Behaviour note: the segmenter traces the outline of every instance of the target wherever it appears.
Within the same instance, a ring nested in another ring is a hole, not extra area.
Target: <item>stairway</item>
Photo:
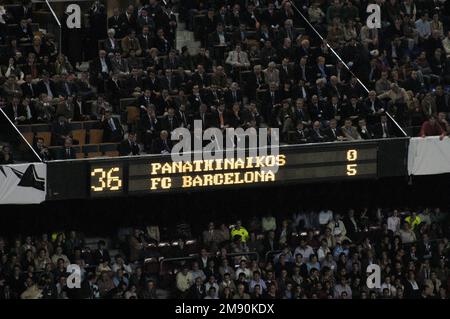
[[[181,22],[178,22],[178,26],[176,36],[176,49],[181,52],[181,48],[184,46],[187,46],[191,55],[196,55],[201,45],[201,42],[195,40],[194,33],[185,29],[185,23]]]

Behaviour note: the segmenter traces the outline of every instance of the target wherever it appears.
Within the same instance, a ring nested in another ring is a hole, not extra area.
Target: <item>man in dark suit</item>
[[[105,89],[103,81],[109,78],[109,74],[113,69],[110,59],[108,58],[105,50],[99,50],[99,57],[94,59],[90,64],[89,68],[91,77],[96,84],[99,90],[99,93],[103,93]]]
[[[303,80],[304,84],[310,84],[310,83],[313,77],[310,67],[308,64],[308,57],[306,56],[302,56],[298,65],[296,68],[295,72],[295,76],[297,80]]]
[[[42,80],[41,80],[37,83],[37,87],[38,93],[39,95],[43,93],[47,94],[49,97],[54,98],[58,96],[58,91],[57,86],[54,81],[49,78],[49,74],[45,71],[42,75]]]
[[[365,115],[366,113],[363,104],[359,102],[358,97],[356,96],[352,96],[349,101],[343,109],[343,114],[345,118],[349,118],[353,120],[353,121],[357,119],[360,115]]]
[[[106,85],[106,89],[108,98],[114,106],[118,106],[120,98],[126,94],[125,89],[123,84],[119,79],[118,74],[113,74],[108,80]]]
[[[115,31],[115,37],[119,39],[123,37],[125,34],[126,28],[125,24],[125,20],[123,18],[120,14],[120,10],[118,7],[114,7],[116,8],[113,8],[113,14],[107,21],[109,30],[110,29],[114,29]]]
[[[144,86],[144,82],[141,75],[140,76],[139,71],[136,67],[131,70],[131,74],[128,80],[127,81],[128,94],[130,95],[137,89],[135,88],[139,88],[142,90]]]
[[[207,100],[203,94],[201,94],[200,89],[198,85],[194,85],[192,90],[192,94],[189,96],[188,100],[191,106],[192,110],[196,111],[197,110],[198,110],[201,104],[203,104],[207,103]]]
[[[155,154],[167,154],[171,152],[172,146],[172,142],[169,138],[169,134],[167,131],[163,130],[160,133],[160,137],[157,139],[153,141],[152,149],[152,153]]]
[[[143,81],[144,88],[147,90],[147,89],[154,93],[160,92],[162,85],[161,87],[161,82],[159,78],[156,75],[155,69],[151,68],[147,70],[147,76]]]
[[[178,110],[177,110],[175,115],[178,119],[178,121],[182,127],[189,129],[191,128],[192,122],[192,114],[185,103],[183,103],[179,105]]]
[[[384,107],[383,103],[380,99],[379,100],[375,91],[370,91],[367,98],[363,101],[364,107],[365,111],[366,109],[367,115],[367,120],[369,125],[373,125],[376,121],[376,117],[383,112],[384,112]]]
[[[141,115],[145,114],[147,112],[147,108],[153,105],[154,100],[152,96],[152,93],[150,89],[145,89],[144,94],[140,95],[137,100],[137,105],[140,109],[141,113]]]
[[[23,96],[25,97],[32,98],[37,98],[39,93],[37,85],[32,83],[32,78],[31,74],[26,74],[25,77],[25,82],[21,84],[20,88],[21,88]]]
[[[173,73],[172,69],[166,68],[165,71],[165,75],[160,78],[160,81],[162,89],[168,90],[170,94],[174,94],[178,93],[178,89],[180,88],[180,81],[177,75],[178,74]]]
[[[336,119],[337,121],[341,121],[343,109],[342,111],[342,105],[338,97],[336,96],[332,96],[330,102],[326,105],[324,114],[324,118],[327,120]]]
[[[125,12],[120,15],[123,25],[123,31],[126,32],[131,29],[136,30],[137,28],[137,19],[134,6],[130,4],[127,8]]]
[[[266,88],[266,83],[264,73],[263,74],[261,65],[255,65],[253,68],[253,72],[250,73],[247,79],[246,93],[250,100],[255,100],[256,98],[256,91],[262,89]]]
[[[142,26],[142,31],[138,38],[141,48],[144,57],[148,57],[150,53],[150,50],[153,46],[153,40],[152,36],[150,32],[149,26]]]
[[[117,118],[112,117],[112,113],[110,111],[106,111],[102,121],[101,124],[102,129],[103,127],[103,142],[106,143],[116,143],[122,141],[124,132],[122,126]]]
[[[61,81],[57,82],[56,84],[57,94],[66,98],[69,96],[72,96],[76,94],[77,87],[74,82],[73,79],[73,75],[62,75],[61,77]]]
[[[85,121],[89,119],[90,111],[88,110],[88,106],[86,102],[77,94],[73,96],[73,107],[74,105],[73,112],[73,121]]]
[[[101,262],[106,262],[104,261],[110,262],[111,260],[110,255],[108,249],[106,249],[106,244],[104,240],[99,240],[97,244],[97,249],[93,252],[92,256],[94,263],[94,264],[98,264]]]
[[[374,134],[371,129],[367,126],[366,120],[364,118],[360,118],[358,122],[358,126],[357,128],[359,135],[360,133],[361,138],[366,140],[369,139],[373,139],[375,135]]]
[[[289,64],[289,58],[285,57],[286,58],[283,58],[281,66],[279,68],[279,72],[280,82],[284,84],[285,83],[290,82],[288,83],[292,83],[294,78],[294,71],[293,67]]]
[[[208,110],[208,108],[206,104],[201,104],[198,109],[200,110],[195,114],[194,119],[195,120],[200,120],[202,123],[202,129],[204,130],[210,127],[211,125],[211,114]]]
[[[167,111],[167,115],[162,118],[161,121],[161,129],[164,130],[168,131],[170,133],[175,129],[181,126],[180,125],[180,124],[177,117],[175,115],[175,110],[173,107],[169,107]]]
[[[196,72],[193,74],[191,79],[193,84],[193,85],[197,85],[201,88],[208,87],[210,84],[210,80],[208,75],[205,71],[205,69],[203,65],[198,65],[197,68]]]
[[[305,125],[309,125],[311,122],[311,118],[308,111],[304,100],[300,98],[298,98],[295,103],[294,115],[296,123],[302,122]]]
[[[310,132],[310,141],[315,143],[319,142],[323,142],[326,141],[327,137],[323,131],[321,127],[321,125],[319,121],[315,121],[313,124],[313,127],[311,131]]]
[[[69,124],[67,120],[64,116],[59,116],[57,120],[53,123],[51,131],[52,133],[52,145],[64,145],[67,139],[71,137],[71,130]],[[72,139],[71,142],[72,144]]]
[[[16,35],[17,40],[18,44],[28,44],[32,42],[33,37],[33,33],[30,26],[27,21],[26,19],[22,19],[21,21],[20,19],[20,23],[17,28]]]
[[[230,87],[230,89],[226,91],[225,96],[225,101],[227,108],[231,108],[231,106],[235,103],[242,103],[243,99],[243,97],[238,85],[236,82],[233,82]]]
[[[324,119],[325,111],[324,113],[324,108],[322,104],[317,95],[313,95],[311,99],[311,102],[309,108],[309,112],[312,121],[323,121]]]
[[[150,153],[153,141],[156,137],[159,130],[159,122],[156,116],[154,106],[146,106],[146,112],[141,114],[140,120],[139,127],[141,134],[141,138],[143,142],[145,151]]]
[[[261,110],[264,117],[269,125],[270,125],[274,122],[274,118],[277,113],[279,108],[281,105],[282,97],[280,92],[276,83],[269,83],[269,90],[265,92],[265,96],[264,96]]]
[[[72,139],[69,137],[68,137],[64,140],[64,144],[59,150],[57,158],[61,160],[74,159],[76,159],[76,151],[72,146]]]
[[[304,125],[302,121],[299,121],[297,124],[295,132],[292,141],[296,144],[301,144],[306,143],[309,141],[309,137],[310,133],[308,129],[304,127]]]
[[[387,116],[386,114],[382,114],[379,121],[374,126],[374,133],[375,137],[379,139],[384,138],[389,138],[394,137],[396,136],[392,124],[388,121]]]
[[[133,131],[128,133],[128,138],[124,140],[120,143],[118,147],[119,155],[120,156],[139,155],[140,151],[138,144],[136,142],[136,135]]]
[[[344,139],[344,135],[340,127],[337,126],[337,120],[335,119],[331,119],[329,123],[329,125],[324,131],[325,136],[326,134],[326,140],[330,142],[339,141],[345,140]]]
[[[13,122],[13,123],[18,124],[24,123],[27,119],[27,113],[25,107],[20,103],[20,99],[18,97],[14,97],[11,102],[6,106],[4,110],[9,119]]]

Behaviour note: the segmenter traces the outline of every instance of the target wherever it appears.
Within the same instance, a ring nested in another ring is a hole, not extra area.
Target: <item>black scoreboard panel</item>
[[[152,157],[124,162],[91,164],[90,193],[91,197],[129,193],[144,193],[207,189],[216,189],[226,187],[237,187],[288,182],[299,182],[308,180],[323,179],[331,180],[336,179],[375,178],[377,174],[378,146],[374,145],[355,145],[350,148],[335,147],[331,150],[322,151],[308,150],[301,152],[297,150],[280,149],[278,154],[268,155],[246,156],[241,158],[201,160],[189,162],[172,162],[170,156],[156,158]]]
[[[202,191],[217,189],[250,187],[294,183],[312,183],[322,181],[331,181],[363,179],[371,179],[408,175],[406,171],[408,139],[401,138],[397,139],[299,145],[280,147],[277,154],[236,157],[232,159],[196,160],[185,162],[172,162],[170,155],[161,155],[64,161],[48,162],[48,200],[79,198],[90,198],[183,191]]]

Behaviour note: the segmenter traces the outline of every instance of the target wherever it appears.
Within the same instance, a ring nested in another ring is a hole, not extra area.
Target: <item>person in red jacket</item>
[[[446,135],[446,133],[438,123],[436,117],[433,115],[431,115],[428,120],[423,123],[420,131],[420,135],[421,137],[434,136],[439,136],[441,141]]]

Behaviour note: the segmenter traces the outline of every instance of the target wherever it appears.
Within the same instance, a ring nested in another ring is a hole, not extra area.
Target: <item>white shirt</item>
[[[401,218],[392,216],[387,219],[387,221],[388,229],[395,233],[399,230],[400,226],[400,219]]]
[[[319,221],[320,225],[327,225],[333,218],[333,212],[330,210],[326,211],[323,211],[319,212]]]

